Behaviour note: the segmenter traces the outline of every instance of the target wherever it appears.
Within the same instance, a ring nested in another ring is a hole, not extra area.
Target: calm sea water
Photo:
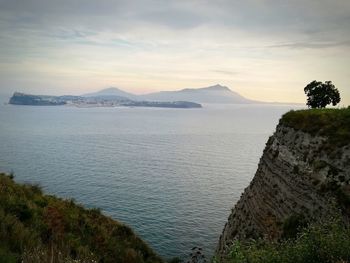
[[[259,105],[207,105],[202,109],[103,108],[44,107],[0,105],[0,171],[14,171],[18,182],[38,183],[49,193],[63,197],[72,198],[88,207],[100,207],[104,213],[129,225],[161,255],[167,258],[186,255],[194,245],[203,247],[206,254],[212,254],[231,208],[248,185],[254,174],[268,136],[272,134],[281,115],[293,106]]]

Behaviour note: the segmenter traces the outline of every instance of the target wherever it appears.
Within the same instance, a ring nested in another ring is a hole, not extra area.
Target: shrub
[[[282,234],[282,238],[286,239],[295,238],[300,230],[307,225],[307,222],[304,216],[299,214],[294,214],[286,219],[283,223],[283,227],[282,229],[283,233]]]
[[[55,197],[42,194],[40,187],[16,184],[11,176],[0,174],[0,262],[30,262],[36,263],[47,262],[47,258],[53,258],[56,263],[71,262],[146,262],[163,262],[160,258],[128,227],[103,215],[99,209],[88,210],[78,205],[72,200],[63,200]]]
[[[339,218],[331,218],[320,222],[314,223],[304,228],[296,237],[279,242],[273,243],[261,240],[244,243],[236,242],[230,247],[230,252],[223,262],[228,263],[304,263],[349,262],[350,260],[350,230],[349,226]]]
[[[317,135],[322,136],[327,138],[327,143],[325,146],[331,150],[336,147],[340,146],[340,147],[350,143],[350,108],[343,108],[341,109],[316,109],[306,110],[290,111],[283,115],[280,120],[280,124],[289,127],[309,133],[312,135]]]

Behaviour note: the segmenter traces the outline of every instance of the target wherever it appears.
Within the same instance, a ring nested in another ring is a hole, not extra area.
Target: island
[[[17,92],[15,92],[9,101],[9,104],[16,105],[46,106],[60,106],[67,105],[79,107],[116,107],[120,106],[129,107],[147,107],[170,108],[202,108],[202,105],[198,103],[186,101],[171,101],[167,102],[161,101],[145,101],[147,100],[140,101],[136,100],[132,100],[128,98],[120,96],[94,96],[90,97],[78,96],[67,95],[61,96],[37,95],[28,94]]]

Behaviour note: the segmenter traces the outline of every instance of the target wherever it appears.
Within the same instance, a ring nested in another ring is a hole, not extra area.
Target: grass
[[[287,240],[277,243],[271,243],[261,240],[248,243],[234,242],[227,257],[221,262],[226,263],[313,263],[341,263],[350,262],[350,227],[339,219],[328,219],[323,222],[314,223],[308,226],[301,231],[296,238]]]
[[[85,209],[71,200],[65,200],[52,196],[44,195],[39,186],[23,185],[15,183],[12,176],[0,174],[0,263],[21,262],[53,262],[57,263],[62,262],[123,262],[127,263],[140,262],[164,262],[140,238],[136,236],[130,228],[101,214],[98,209]]]
[[[315,135],[323,136],[328,138],[328,142],[337,146],[343,146],[350,143],[350,107],[346,108],[336,109],[311,109],[305,110],[291,111],[283,115],[280,121],[280,124]]]

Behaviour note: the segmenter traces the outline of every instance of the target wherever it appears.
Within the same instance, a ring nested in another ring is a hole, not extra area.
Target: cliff
[[[133,232],[129,227],[104,215],[97,209],[87,209],[77,204],[72,200],[65,200],[52,196],[44,195],[39,187],[34,185],[21,185],[14,182],[12,176],[0,174],[0,262],[15,262],[38,263],[45,262],[61,263],[80,262],[89,263],[104,262],[143,263],[159,263],[163,262],[161,258],[155,254],[149,246],[137,236]]]
[[[44,106],[56,106],[65,105],[66,103],[64,100],[59,98],[60,97],[52,96],[44,96],[32,95],[16,92],[15,92],[9,101],[9,104],[18,105],[23,105]]]
[[[246,241],[252,239],[262,238],[271,241],[278,241],[282,236],[288,235],[286,225],[292,221],[311,221],[341,212],[345,218],[349,218],[350,202],[350,189],[349,185],[350,177],[350,108],[346,109],[293,111],[286,114],[282,117],[273,135],[269,138],[260,161],[255,175],[251,183],[244,191],[231,213],[220,237],[216,253],[220,258],[228,253],[229,247],[234,240]]]

